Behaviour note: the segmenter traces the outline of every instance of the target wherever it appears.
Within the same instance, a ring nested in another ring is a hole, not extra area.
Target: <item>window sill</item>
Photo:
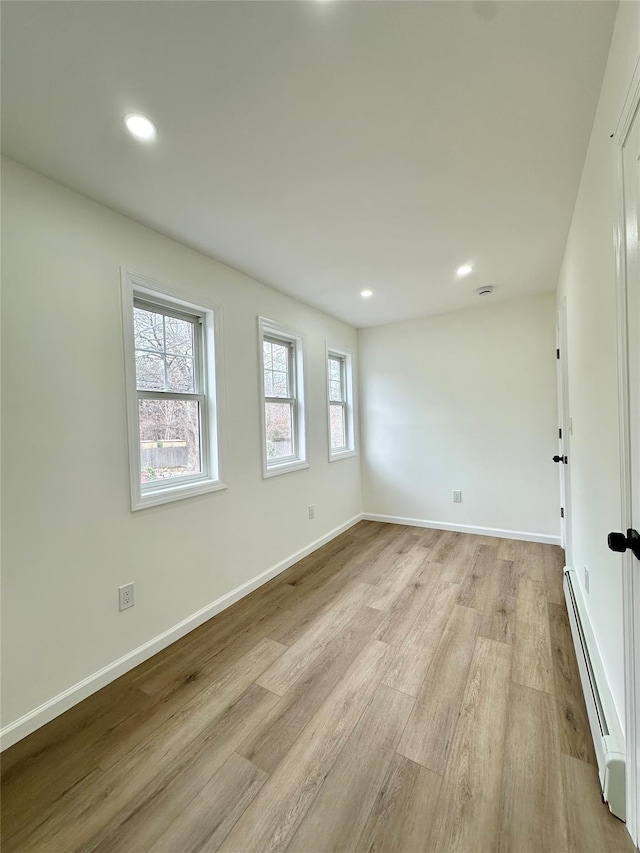
[[[290,472],[307,469],[310,467],[309,463],[305,461],[292,461],[294,462],[283,463],[279,465],[263,466],[263,478],[266,479]]]
[[[150,507],[173,502],[216,491],[227,489],[227,484],[219,480],[208,479],[192,483],[178,485],[174,487],[145,492],[133,501],[132,512]]]
[[[354,449],[346,449],[348,450],[332,453],[329,454],[329,461],[332,462],[337,461],[342,459],[354,457],[358,455],[358,451]]]

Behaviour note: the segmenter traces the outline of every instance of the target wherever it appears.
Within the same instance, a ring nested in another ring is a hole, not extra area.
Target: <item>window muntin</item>
[[[263,395],[262,428],[263,476],[269,476],[302,467],[308,467],[305,458],[304,407],[304,394],[302,356],[302,339],[273,322],[259,318],[260,334],[262,387]]]
[[[343,351],[327,348],[327,400],[329,461],[355,455],[355,427],[352,359],[350,351]]]
[[[198,307],[177,297],[173,290],[136,274],[123,271],[123,312],[126,346],[127,400],[129,430],[132,506],[134,510],[222,488],[219,431],[220,431],[215,352],[219,321],[212,309]]]

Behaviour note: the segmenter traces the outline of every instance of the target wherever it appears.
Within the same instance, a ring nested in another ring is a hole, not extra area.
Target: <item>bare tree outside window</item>
[[[309,467],[306,458],[306,422],[304,376],[304,341],[302,337],[275,321],[259,316],[258,321],[262,387],[263,394],[261,419],[262,435],[262,476],[266,478]]]
[[[294,442],[294,432],[295,402],[292,387],[292,344],[265,338],[263,342],[263,365],[264,373],[266,450],[268,459],[279,459],[292,457],[295,453]]]
[[[139,429],[140,435],[141,483],[202,472],[201,445],[201,397],[196,379],[197,375],[195,335],[199,333],[198,318],[183,318],[138,304],[134,308],[134,330],[136,373],[136,388],[145,395],[139,395]]]

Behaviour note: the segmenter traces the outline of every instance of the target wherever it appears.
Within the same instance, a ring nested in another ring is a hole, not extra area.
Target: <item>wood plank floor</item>
[[[93,851],[184,853],[219,850],[234,853],[350,851],[494,853],[633,852],[626,829],[601,802],[594,757],[562,593],[562,551],[551,546],[363,521],[186,637],[5,752],[2,758],[2,849],[5,853]]]

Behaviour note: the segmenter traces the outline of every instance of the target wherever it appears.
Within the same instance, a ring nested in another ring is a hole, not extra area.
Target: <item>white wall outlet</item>
[[[584,569],[584,584],[585,590],[588,595],[589,592],[589,570],[587,566],[585,566]]]
[[[308,508],[308,517],[310,520],[314,519],[315,515],[315,510],[314,505],[309,505]]]
[[[460,503],[462,502],[462,492],[459,490],[453,490],[452,494],[452,498],[453,502]]]
[[[122,611],[134,606],[135,605],[134,582],[119,587],[119,610]]]

